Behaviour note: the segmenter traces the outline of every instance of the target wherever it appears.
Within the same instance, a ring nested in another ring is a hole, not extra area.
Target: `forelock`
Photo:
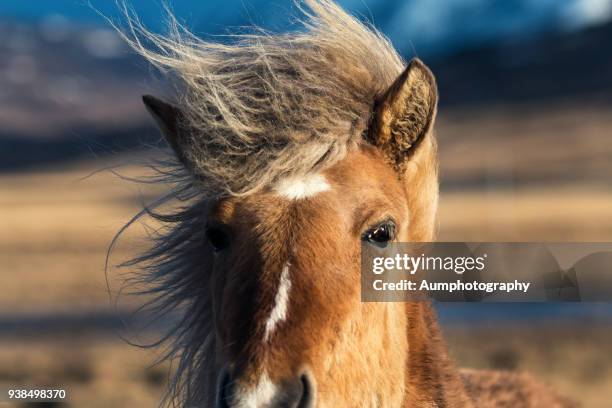
[[[162,36],[147,31],[133,18],[129,19],[131,32],[125,38],[145,58],[172,77],[178,84],[177,102],[185,114],[189,136],[184,155],[193,163],[197,178],[205,190],[219,193],[248,194],[291,176],[298,176],[333,165],[360,143],[370,117],[374,99],[388,87],[402,70],[404,62],[383,35],[345,12],[332,2],[325,0],[307,0],[298,4],[301,26],[299,30],[281,35],[256,30],[251,34],[233,35],[229,44],[206,41],[193,35],[170,15],[170,35]]]

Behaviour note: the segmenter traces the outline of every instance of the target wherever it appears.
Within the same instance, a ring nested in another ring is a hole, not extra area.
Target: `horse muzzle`
[[[232,377],[226,369],[220,375],[218,382],[215,408],[232,408],[236,407],[245,408],[315,408],[316,388],[314,378],[307,371],[293,378],[281,381],[275,384],[265,375],[255,385],[246,387]]]

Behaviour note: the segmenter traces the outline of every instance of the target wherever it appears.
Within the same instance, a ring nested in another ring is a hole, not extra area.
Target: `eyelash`
[[[387,219],[387,220],[380,222],[373,226],[367,229],[362,235],[362,240],[370,243],[377,244],[385,244],[394,240],[396,236],[396,222],[392,219]],[[382,235],[377,236],[376,237],[377,233]]]

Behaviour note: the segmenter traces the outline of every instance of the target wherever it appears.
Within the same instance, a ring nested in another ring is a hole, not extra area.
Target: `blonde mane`
[[[375,97],[387,89],[406,65],[381,32],[359,21],[328,0],[304,0],[304,6],[298,3],[300,29],[286,34],[270,34],[256,28],[252,34],[231,35],[229,44],[210,42],[197,37],[184,27],[169,13],[170,33],[164,36],[147,31],[132,13],[128,13],[129,31],[123,36],[138,53],[172,79],[177,86],[176,103],[184,114],[189,135],[189,144],[184,153],[195,166],[193,170],[207,192],[241,195],[256,191],[287,176],[303,175],[313,170],[332,165],[343,158],[348,151],[360,143],[369,121]]]

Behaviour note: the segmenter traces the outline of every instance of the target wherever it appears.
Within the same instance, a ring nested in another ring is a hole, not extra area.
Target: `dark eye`
[[[206,230],[206,237],[209,242],[215,251],[221,251],[228,247],[230,243],[230,239],[229,234],[223,227],[219,226],[208,226]]]
[[[362,239],[367,242],[379,245],[383,245],[395,239],[395,224],[391,221],[386,221],[381,223],[365,232]]]

